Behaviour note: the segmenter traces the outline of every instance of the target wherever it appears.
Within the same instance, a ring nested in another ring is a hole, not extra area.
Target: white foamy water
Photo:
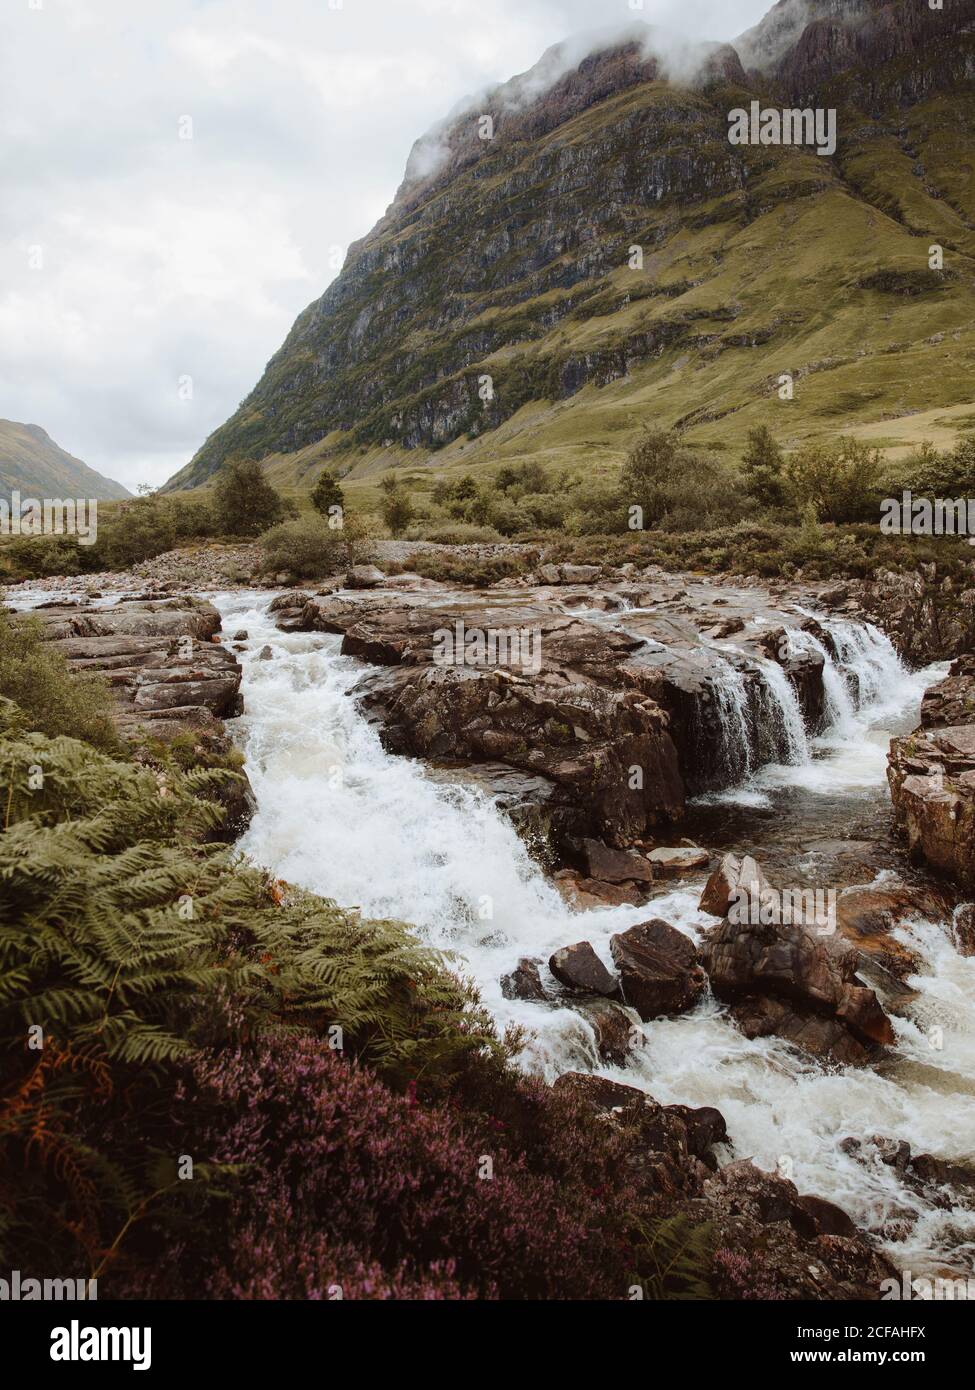
[[[971,1162],[975,1131],[975,1033],[972,1005],[975,963],[959,956],[943,930],[920,922],[901,929],[924,965],[913,985],[920,992],[912,1018],[895,1020],[901,1055],[882,1072],[851,1068],[828,1072],[777,1039],[746,1040],[710,998],[689,1015],[642,1025],[646,1040],[625,1068],[600,1067],[590,1026],[571,1009],[503,999],[498,981],[524,955],[546,959],[559,946],[587,938],[608,965],[610,935],[649,916],[660,916],[693,937],[715,922],[696,911],[702,881],[690,883],[642,907],[572,913],[538,870],[506,818],[481,793],[432,780],[418,762],[385,754],[375,730],[359,715],[348,693],[363,667],[340,655],[338,637],[279,633],[267,613],[267,593],[216,596],[226,629],[247,628],[243,687],[246,713],[234,724],[260,808],[240,847],[275,874],[372,916],[409,920],[427,943],[454,952],[500,1025],[515,1021],[533,1032],[524,1063],[551,1078],[565,1070],[591,1068],[647,1090],[662,1102],[716,1106],[725,1114],[736,1157],[750,1157],[763,1169],[784,1165],[800,1189],[837,1201],[860,1225],[875,1229],[899,1217],[904,1237],[887,1245],[894,1260],[913,1271],[969,1269],[975,1256],[975,1215],[926,1206],[887,1165],[858,1162],[839,1148],[844,1137],[878,1134],[907,1139],[915,1151]],[[915,715],[924,681],[905,672],[896,658],[877,683],[872,707],[851,696],[848,726],[834,730],[824,758],[777,770],[816,791],[814,768],[833,763],[828,776],[854,790],[883,782],[883,759],[863,750],[872,720]],[[935,1052],[928,1036],[935,1016],[942,1021],[944,1047]],[[256,659],[265,642],[272,648],[272,660]]]
[[[885,784],[888,749],[892,735],[914,727],[925,688],[946,676],[950,663],[938,663],[913,672],[904,665],[888,638],[876,626],[833,619],[818,619],[834,640],[836,658],[816,636],[797,628],[786,632],[793,652],[814,651],[822,655],[827,722],[824,733],[805,739],[801,749],[793,737],[790,747],[796,750],[785,763],[769,762],[735,786],[697,798],[701,803],[770,806],[773,792],[792,786],[813,794],[854,796]],[[792,688],[779,667],[769,662],[779,679],[771,686],[784,700]]]

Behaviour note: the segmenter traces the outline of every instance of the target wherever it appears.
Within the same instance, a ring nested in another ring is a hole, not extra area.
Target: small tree
[[[786,493],[783,476],[784,461],[782,452],[768,427],[763,425],[749,431],[747,444],[743,459],[744,479],[747,492],[763,506],[780,506],[785,500]]]
[[[394,537],[402,535],[414,519],[414,509],[409,495],[395,479],[391,486],[385,478],[381,484],[383,495],[380,505],[380,512],[387,527]]]
[[[256,536],[275,525],[294,511],[268,482],[259,463],[254,460],[235,459],[226,461],[217,475],[213,497],[213,513],[219,529],[228,534],[242,536]]]
[[[852,437],[845,437],[833,442],[809,443],[789,457],[785,470],[793,500],[802,513],[811,506],[819,520],[841,522],[862,519],[874,513],[878,504],[882,465],[879,453]]]
[[[344,495],[336,477],[330,470],[324,470],[319,476],[312,491],[310,499],[313,507],[327,520],[336,515],[341,515],[341,509],[337,514],[333,508],[344,509]]]

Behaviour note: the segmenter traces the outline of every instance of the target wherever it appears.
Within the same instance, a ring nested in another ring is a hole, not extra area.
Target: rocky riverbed
[[[863,591],[557,566],[478,592],[365,566],[314,591],[190,594],[177,579],[140,586],[124,575],[97,591],[23,589],[19,593],[76,670],[99,671],[112,683],[121,733],[240,742],[256,794],[233,809],[232,837],[254,817],[242,847],[277,874],[375,914],[412,919],[431,944],[459,951],[498,1021],[527,1030],[526,1064],[582,1094],[613,1123],[633,1130],[633,1157],[659,1192],[662,1210],[712,1220],[729,1250],[748,1248],[752,1282],[766,1269],[801,1297],[871,1296],[896,1267],[964,1271],[975,1243],[975,1155],[941,1110],[970,1108],[971,1000],[961,1014],[972,931],[964,897],[972,860],[967,815],[972,666],[963,656],[950,671],[911,678],[885,634],[866,622]],[[835,891],[828,924],[775,907],[793,884]],[[735,914],[735,891],[752,885],[767,914]],[[890,781],[903,838],[898,838],[882,788],[890,729]],[[482,658],[466,659],[470,633],[497,641]],[[930,1053],[932,1028],[952,1039],[948,1059]],[[885,686],[908,718],[906,727],[885,716]],[[825,1104],[819,1085],[831,1077],[837,1094]],[[366,844],[374,869],[357,871]],[[927,641],[940,656],[944,632]]]

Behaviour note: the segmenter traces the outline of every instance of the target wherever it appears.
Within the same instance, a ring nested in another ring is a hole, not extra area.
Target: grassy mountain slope
[[[433,175],[405,181],[384,219],[349,254],[341,276],[301,315],[252,394],[168,487],[205,485],[225,458],[241,452],[264,459],[269,478],[287,491],[309,489],[323,466],[337,467],[354,494],[370,490],[389,468],[448,473],[531,458],[601,471],[615,468],[644,422],[683,426],[692,441],[735,450],[755,423],[768,422],[786,446],[841,429],[871,428],[876,442],[906,443],[903,422],[919,411],[964,421],[975,361],[975,103],[969,78],[975,64],[970,2],[896,26],[907,1],[849,0],[849,24],[822,0],[823,13],[762,73],[745,73],[732,49],[712,50],[692,86],[672,86],[635,41],[586,59],[524,110],[495,95],[436,134],[447,155]],[[808,103],[838,107],[839,146],[831,159],[800,148],[729,145],[726,113],[757,96],[765,105]],[[823,53],[847,52],[849,65],[822,78]],[[473,132],[483,111],[495,115],[495,137],[481,142]],[[786,371],[795,377],[793,400],[778,399],[778,379]],[[928,269],[929,245],[944,247],[944,271]],[[634,244],[643,248],[642,270],[627,264]],[[480,399],[479,381],[492,377],[493,399]]]
[[[17,488],[23,497],[50,498],[93,498],[100,501],[122,499],[132,495],[120,484],[105,477],[59,447],[40,426],[0,419],[0,492],[8,494]]]

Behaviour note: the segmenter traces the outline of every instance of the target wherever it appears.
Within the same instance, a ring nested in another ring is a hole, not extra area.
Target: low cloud
[[[574,33],[552,64],[577,62],[611,11],[605,0],[345,0],[335,8],[325,0],[139,0],[47,0],[39,10],[11,0],[0,18],[0,136],[4,144],[6,196],[0,209],[0,416],[40,424],[63,447],[132,488],[141,480],[159,484],[186,461],[249,391],[299,313],[333,278],[347,248],[376,222],[396,191],[417,132],[444,127],[437,119],[470,92],[484,92],[519,70],[528,75],[544,51]],[[640,12],[617,0],[621,30],[635,21],[721,40],[755,22],[764,8],[761,0],[649,1]],[[676,78],[688,40],[678,37],[666,51]],[[534,82],[555,80],[548,72],[526,79],[517,100],[529,100]],[[438,157],[435,140],[421,158]]]

